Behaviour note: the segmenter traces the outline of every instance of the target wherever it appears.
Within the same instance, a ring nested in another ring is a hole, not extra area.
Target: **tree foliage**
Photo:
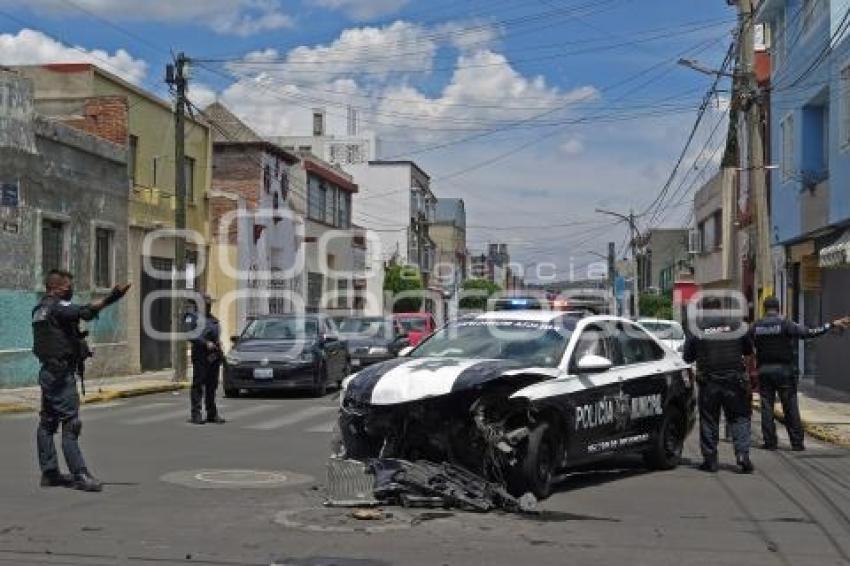
[[[502,290],[500,286],[488,280],[475,278],[464,281],[463,286],[463,291],[470,293],[471,296],[466,296],[462,297],[459,304],[460,308],[467,309],[471,309],[486,310],[488,298],[494,294]],[[479,291],[485,291],[478,296]]]
[[[383,284],[384,291],[390,291],[394,297],[405,292],[418,291],[423,291],[423,282],[421,274],[415,266],[406,266],[395,264],[391,264],[385,269],[384,286]],[[393,312],[397,313],[402,312],[416,312],[420,310],[423,300],[422,294],[420,293],[415,296],[406,296],[393,300]]]
[[[673,311],[672,298],[666,295],[646,294],[640,295],[640,313],[641,317],[664,319],[668,320],[673,319]]]

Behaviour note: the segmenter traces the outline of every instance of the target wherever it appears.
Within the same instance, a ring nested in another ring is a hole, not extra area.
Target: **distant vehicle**
[[[234,345],[225,357],[224,372],[224,392],[226,397],[237,397],[243,390],[248,391],[305,388],[311,390],[316,397],[325,394],[329,385],[338,385],[351,372],[347,346],[339,337],[330,318],[322,314],[276,315],[257,318],[249,323],[240,336],[230,337]]]
[[[382,317],[350,317],[344,319],[339,323],[338,327],[341,338],[347,343],[351,365],[354,370],[396,357],[402,349],[410,346],[410,342],[399,321]]]
[[[609,316],[574,317],[561,312],[538,311],[489,312],[470,319],[450,323],[405,356],[366,368],[344,380],[339,423],[344,457],[362,460],[380,457],[453,463],[469,470],[481,470],[489,480],[503,482],[516,497],[530,491],[539,498],[547,497],[559,472],[626,453],[641,453],[648,468],[670,470],[679,464],[684,442],[695,421],[694,375],[689,365],[639,326],[625,319]]]
[[[393,316],[394,320],[398,322],[402,329],[406,334],[410,346],[416,346],[425,338],[431,335],[436,329],[436,323],[433,316],[429,313],[425,312],[416,312],[412,313],[397,313]]]
[[[676,321],[660,319],[652,319],[644,318],[636,321],[668,347],[674,351],[682,353],[685,340],[685,334],[681,325]]]
[[[553,310],[560,311],[584,311],[590,314],[612,314],[612,296],[610,292],[591,289],[577,289],[564,291],[557,295],[553,300]]]

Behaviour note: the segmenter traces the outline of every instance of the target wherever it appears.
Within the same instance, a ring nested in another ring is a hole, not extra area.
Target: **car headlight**
[[[306,349],[301,351],[298,357],[298,361],[306,363],[312,363],[314,360],[314,356],[312,350]]]
[[[375,355],[388,354],[389,352],[388,348],[383,346],[374,346],[369,348],[369,354],[371,355]]]
[[[236,353],[231,351],[225,356],[225,360],[228,365],[236,365],[241,361],[237,354]]]

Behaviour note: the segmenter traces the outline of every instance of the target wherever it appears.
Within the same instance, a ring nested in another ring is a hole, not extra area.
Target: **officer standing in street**
[[[80,400],[77,391],[75,374],[85,354],[83,339],[80,334],[79,325],[80,320],[91,321],[101,310],[118,301],[125,295],[130,285],[116,285],[104,299],[84,305],[70,303],[73,296],[73,276],[67,271],[51,270],[45,280],[46,294],[32,311],[33,351],[40,363],[39,382],[41,390],[41,408],[37,436],[37,447],[42,487],[68,486],[83,491],[100,492],[103,484],[92,476],[84,460],[78,441],[82,426],[79,415]],[[62,429],[62,451],[71,475],[61,474],[54,439],[60,425]]]
[[[761,424],[764,443],[762,447],[768,450],[775,450],[778,446],[778,442],[774,417],[774,405],[778,394],[785,417],[785,423],[792,449],[796,451],[804,451],[804,433],[801,421],[797,397],[798,372],[794,359],[794,342],[813,338],[824,335],[834,328],[844,327],[845,319],[838,320],[820,327],[811,329],[783,318],[780,313],[780,303],[776,297],[768,297],[763,302],[765,317],[755,323],[751,331],[755,346],[759,378],[759,388],[761,411]]]
[[[742,316],[726,311],[720,312],[721,304],[719,299],[708,297],[702,301],[702,307],[690,323],[682,357],[688,363],[696,363],[699,387],[698,396],[700,423],[700,448],[704,460],[699,469],[713,473],[719,469],[718,456],[719,424],[721,409],[730,421],[733,444],[739,473],[752,473],[754,468],[749,458],[751,413],[749,380],[745,370],[744,357],[753,354],[752,343]]]
[[[193,424],[202,424],[207,423],[222,424],[226,422],[218,413],[215,400],[216,393],[219,383],[219,378],[223,355],[220,338],[221,330],[219,321],[212,313],[212,299],[209,294],[204,294],[204,313],[189,313],[185,320],[188,332],[193,332],[197,334],[191,341],[191,356],[193,368],[193,377],[190,397],[191,411],[189,422]],[[205,422],[201,415],[202,399],[207,417]]]

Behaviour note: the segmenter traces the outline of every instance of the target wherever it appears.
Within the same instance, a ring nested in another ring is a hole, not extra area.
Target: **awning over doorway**
[[[850,266],[850,230],[848,230],[834,243],[822,249],[819,254],[819,265],[823,268],[829,268],[846,267]]]

